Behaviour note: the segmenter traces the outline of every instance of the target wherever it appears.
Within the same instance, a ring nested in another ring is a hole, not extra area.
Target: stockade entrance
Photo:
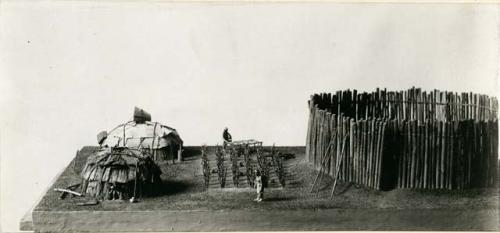
[[[496,99],[483,95],[468,93],[460,94],[435,90],[431,92],[422,92],[421,89],[412,88],[406,91],[394,92],[379,89],[371,93],[359,93],[355,90],[338,91],[334,94],[314,94],[309,101],[310,112],[306,144],[306,157],[319,170],[340,180],[364,185],[371,188],[380,189],[406,188],[445,189],[459,189],[489,187],[495,187],[497,183],[498,161],[498,128],[497,115],[498,103]]]

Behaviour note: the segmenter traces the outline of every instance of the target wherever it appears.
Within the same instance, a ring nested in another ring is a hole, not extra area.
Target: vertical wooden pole
[[[360,147],[359,160],[359,183],[362,184],[364,171],[364,148],[365,144],[366,132],[365,133],[366,128],[365,126],[366,120],[361,120],[360,123],[360,142],[359,149]]]
[[[394,143],[396,141],[400,141],[403,145],[399,146],[398,144],[397,148],[399,148],[400,153],[397,153],[398,171],[398,178],[397,180],[398,188],[403,188],[403,166],[404,148],[404,142],[405,142],[401,125],[401,122],[398,118],[396,121],[397,130],[395,135],[393,135],[394,139]]]
[[[374,163],[374,167],[372,168],[376,171],[373,174],[374,177],[373,184],[374,187],[379,188],[378,185],[379,184],[378,179],[378,172],[380,159],[380,156],[382,145],[381,146],[382,141],[382,136],[383,136],[381,131],[383,130],[382,128],[384,125],[385,120],[386,122],[386,118],[381,118],[377,119],[375,131],[376,135],[374,143],[375,144],[374,155],[374,159],[373,157]],[[385,93],[383,93],[383,97],[385,98]],[[385,113],[388,114],[388,112]],[[385,106],[385,101],[384,104]]]
[[[359,128],[359,121],[356,121],[353,125],[353,133],[351,136],[351,137],[353,140],[353,170],[354,174],[353,181],[357,183],[359,183],[359,135],[360,137]]]
[[[322,110],[320,109],[318,109],[317,113],[318,117],[317,130],[317,139],[314,158],[314,168],[317,169],[318,160],[319,161],[321,160],[321,156],[322,138]]]
[[[354,119],[352,118],[350,118],[349,123],[349,156],[354,165],[355,155],[354,149],[355,135],[355,128]],[[352,175],[351,180],[356,180],[354,179],[355,173],[355,167],[353,167],[351,166]]]
[[[416,159],[415,170],[415,188],[420,188],[420,173],[421,165],[420,161],[421,157],[420,156],[420,152],[422,148],[420,144],[421,133],[420,130],[418,118],[417,116],[417,120],[415,123],[415,149],[416,153],[415,154]],[[419,111],[416,112],[419,113]]]
[[[427,145],[427,153],[428,154],[424,155],[427,159],[426,166],[425,164],[426,170],[425,176],[426,180],[426,186],[431,189],[435,188],[435,184],[436,164],[436,136],[437,132],[436,127],[436,121],[434,120],[430,120],[427,127],[427,137],[426,141]]]
[[[424,162],[423,181],[423,188],[426,189],[428,188],[428,165],[429,161],[428,158],[428,152],[429,146],[428,148],[429,135],[429,131],[428,129],[430,122],[429,120],[426,120],[424,126]]]
[[[453,159],[454,143],[453,139],[454,135],[453,124],[454,121],[448,123],[448,133],[449,143],[448,164],[449,162],[448,169],[448,188],[449,190],[453,189],[452,183],[453,173]]]
[[[378,136],[378,146],[376,162],[376,178],[375,187],[378,189],[382,188],[381,187],[381,178],[383,164],[384,160],[383,161],[384,155],[384,150],[385,146],[384,142],[386,131],[388,121],[384,120],[383,121],[379,121]],[[392,123],[391,125],[392,130],[394,129],[394,125]]]
[[[365,140],[366,142],[365,146],[364,167],[363,172],[364,170],[363,183],[366,186],[368,186],[369,170],[369,161],[371,145],[370,146],[371,136],[371,131],[370,133],[371,127],[372,117],[370,117],[366,122],[365,129],[366,136]],[[376,106],[374,100],[375,95],[371,95],[372,97],[372,104],[371,116],[375,115],[375,108]]]
[[[357,144],[356,142],[357,152],[357,176],[356,181],[357,183],[361,183],[362,163],[361,164],[362,160],[363,153],[362,155],[363,135],[364,131],[363,130],[363,120],[359,120],[361,121],[358,121],[357,128],[358,135],[357,136]]]
[[[339,160],[338,156],[336,153],[336,148],[337,144],[336,142],[338,135],[336,123],[337,117],[335,114],[332,114],[331,120],[330,124],[331,124],[333,136],[332,136],[331,140],[333,140],[331,150],[332,158],[330,162],[330,169],[329,174],[333,175],[336,174],[337,170],[336,172],[337,163]]]
[[[371,136],[370,133],[370,129],[371,117],[365,121],[365,141],[363,161],[363,179],[362,181],[365,186],[369,185],[368,184],[369,167],[368,163],[371,146],[370,148],[370,140]],[[371,114],[374,114],[374,106],[372,101]],[[373,94],[372,97],[373,99]]]
[[[379,149],[379,141],[380,134],[379,136],[379,131],[381,127],[380,122],[381,122],[381,118],[377,118],[373,123],[374,127],[373,134],[373,143],[372,156],[371,175],[370,186],[373,188],[377,189],[376,183],[377,179],[377,156]],[[385,107],[384,105],[383,98],[384,95],[382,90],[381,96],[382,100],[381,111],[384,111]],[[387,113],[384,113],[380,116],[383,117]]]
[[[412,143],[411,136],[412,138],[411,131],[411,122],[413,121],[409,120],[408,120],[406,128],[407,132],[407,136],[406,134],[407,140],[407,144],[406,157],[407,161],[406,170],[406,184],[407,188],[411,188],[411,176],[412,178],[411,168],[412,162],[411,164],[412,159],[412,155],[411,157],[412,151]]]
[[[456,123],[459,121],[454,121],[452,122],[451,123],[451,131],[452,129],[451,138],[451,163],[450,168],[451,166],[450,177],[450,185],[452,189],[455,189],[456,187],[455,178],[456,180],[456,165],[457,143],[456,137],[457,133],[457,128],[458,124]]]
[[[316,112],[316,105],[313,106],[312,115],[312,121],[311,126],[312,126],[311,130],[310,147],[309,156],[308,160],[309,162],[314,164],[315,151],[316,141],[316,131],[317,127]]]
[[[443,132],[444,150],[444,154],[443,158],[444,162],[444,167],[443,180],[444,178],[443,184],[443,188],[446,189],[448,188],[448,180],[449,160],[449,132],[448,121],[444,121],[446,122],[443,122]]]
[[[340,126],[341,122],[341,118],[340,113],[338,116],[337,114],[336,127],[337,132],[336,143],[336,153],[337,157],[341,160],[344,160],[340,153],[342,137],[341,127]],[[337,167],[342,170],[339,172],[341,178],[347,181],[348,181],[346,174],[346,166],[344,165],[339,166],[341,167],[337,166]],[[346,161],[342,162],[345,163],[345,162]]]
[[[409,169],[409,188],[414,188],[415,168],[415,148],[416,148],[414,143],[415,141],[414,136],[415,138],[414,125],[415,120],[411,120],[409,123],[409,155],[410,159],[409,160],[410,164]],[[412,119],[413,117],[413,108],[412,110]]]
[[[402,188],[406,188],[406,183],[407,185],[406,178],[406,165],[407,161],[406,156],[407,154],[408,140],[406,128],[406,120],[402,119],[404,120],[400,123],[401,136],[400,137],[402,141],[403,145],[402,147],[401,166],[400,168],[402,177],[401,176],[402,184]]]
[[[311,135],[313,119],[313,104],[314,104],[313,100],[313,96],[311,96],[309,101],[308,102],[309,115],[308,122],[307,132],[306,139],[306,157],[310,162],[310,158],[311,140]]]
[[[446,147],[445,142],[446,144],[445,137],[446,133],[445,130],[446,130],[444,126],[445,126],[445,124],[444,122],[440,122],[441,134],[440,133],[441,143],[441,148],[440,160],[441,164],[440,171],[440,183],[439,188],[442,189],[444,188],[444,168],[445,168],[444,164],[445,158],[444,159],[445,153],[445,149]]]
[[[375,119],[370,119],[372,120],[368,121],[368,131],[367,129],[368,136],[368,140],[367,138],[368,144],[367,159],[366,163],[367,165],[365,181],[364,183],[369,187],[370,187],[370,183],[371,179],[370,174],[371,176],[371,166],[373,143],[373,123]]]
[[[471,184],[472,163],[472,159],[473,149],[471,144],[467,144],[468,149],[467,152],[467,158],[468,156],[467,165],[468,163],[467,181],[466,179],[467,185],[466,183],[467,188],[470,188]],[[468,128],[467,126],[469,140],[471,140],[471,134],[473,137],[473,133],[470,131],[473,131],[474,123],[474,122],[472,119],[468,121]]]
[[[346,157],[349,157],[349,164],[347,165],[349,170],[349,181],[352,181],[353,177],[353,164],[352,157],[349,156],[351,152],[350,151],[349,145],[350,141],[351,137],[349,133],[350,133],[350,117],[344,117],[344,136],[346,141],[344,147],[345,152],[344,152]]]
[[[436,133],[436,175],[436,182],[436,189],[440,189],[441,188],[440,184],[441,184],[440,174],[441,166],[441,159],[442,135],[442,126],[441,128],[442,121],[440,120],[436,123],[437,132]],[[440,112],[440,118],[441,120],[441,110]]]
[[[373,125],[373,134],[372,138],[373,144],[372,153],[371,164],[372,162],[371,169],[371,179],[370,181],[371,187],[377,187],[375,186],[376,180],[376,174],[377,162],[376,158],[378,150],[378,143],[379,136],[378,131],[380,128],[380,119],[382,118],[378,118],[374,120]],[[382,100],[381,105],[382,112],[385,108],[384,104],[383,99]],[[382,90],[381,97],[381,98],[383,98],[383,91]]]

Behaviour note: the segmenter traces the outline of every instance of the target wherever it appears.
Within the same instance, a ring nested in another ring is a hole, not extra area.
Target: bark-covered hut
[[[109,132],[107,133],[102,133],[98,135],[98,140],[102,147],[122,147],[144,149],[149,149],[155,161],[162,160],[182,160],[182,150],[183,142],[178,133],[175,129],[159,123],[151,121],[151,116],[141,109],[135,107],[134,116],[134,120],[119,125]]]
[[[123,147],[114,147],[116,148],[103,147],[98,151],[90,155],[81,173],[83,179],[82,192],[90,196],[102,199],[128,199],[134,197],[139,197],[145,194],[151,193],[153,186],[159,184],[161,181],[160,177],[161,171],[155,163],[147,150],[134,149]]]

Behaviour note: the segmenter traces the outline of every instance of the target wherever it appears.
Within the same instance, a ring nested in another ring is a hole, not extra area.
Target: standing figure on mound
[[[253,200],[255,201],[260,202],[263,200],[264,191],[264,187],[263,185],[262,176],[260,170],[256,170],[255,173],[254,188],[256,188],[257,194],[257,198]]]
[[[229,128],[225,127],[223,133],[223,147],[225,150],[227,143],[233,142],[232,141],[232,137],[230,133],[229,134],[228,129]]]

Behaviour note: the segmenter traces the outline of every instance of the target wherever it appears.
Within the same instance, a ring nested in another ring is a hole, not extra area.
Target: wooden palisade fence
[[[393,92],[378,89],[371,93],[359,93],[355,90],[339,91],[333,94],[325,93],[312,95],[309,101],[310,114],[309,118],[306,145],[306,157],[317,169],[343,181],[360,184],[377,189],[408,188],[443,189],[460,189],[486,187],[493,187],[497,184],[498,160],[498,128],[497,115],[498,103],[496,98],[472,93],[459,93],[436,91],[422,93],[421,89],[413,88],[405,91]]]

